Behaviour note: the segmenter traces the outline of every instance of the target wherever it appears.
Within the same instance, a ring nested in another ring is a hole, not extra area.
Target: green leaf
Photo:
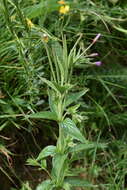
[[[109,0],[109,2],[110,2],[114,5],[120,0]]]
[[[42,77],[40,77],[41,80],[49,86],[49,87],[57,92],[59,92],[55,85],[54,84],[54,83]]]
[[[93,188],[97,187],[97,185],[93,185],[88,181],[84,179],[72,178],[68,178],[64,181],[70,184],[71,186],[76,187],[95,187]]]
[[[27,17],[31,19],[36,17],[42,14],[42,9],[43,11],[44,6],[41,2],[40,4],[34,5],[27,7],[24,9],[24,13]]]
[[[91,143],[87,142],[89,143],[79,144],[75,145],[75,146],[70,148],[69,152],[76,152],[88,149],[97,148],[102,148],[103,149],[107,147],[107,145],[103,143],[98,143],[94,142],[96,143]]]
[[[28,158],[30,159],[27,159],[27,165],[34,166],[42,167],[40,168],[45,170],[47,166],[46,160],[45,159],[41,160],[41,163],[38,162],[38,160],[32,158]]]
[[[42,182],[42,183],[37,186],[36,190],[52,190],[53,189],[53,185],[51,184],[51,180],[46,180]]]
[[[90,89],[86,88],[85,89],[79,92],[70,94],[67,98],[65,102],[65,107],[66,107],[73,103],[74,102],[75,102],[81,97],[88,92],[88,90]]]
[[[26,117],[30,118],[41,119],[46,119],[53,120],[57,121],[57,117],[55,113],[54,112],[46,111],[41,111],[43,112],[39,112],[28,115]]]
[[[0,128],[0,132],[7,126],[8,122],[7,120],[6,122],[1,125]]]
[[[32,190],[29,184],[29,182],[24,182],[26,183],[22,183],[22,186],[20,190]],[[16,190],[18,189],[13,189],[13,188],[10,190]]]
[[[34,5],[24,8],[24,10],[23,10],[25,15],[29,18],[31,19],[40,16],[38,15],[43,15],[50,12],[54,11],[58,9],[59,5],[56,0],[52,0],[52,4],[50,1],[51,0],[45,0],[38,4],[34,4]]]
[[[86,141],[85,137],[84,137],[76,126],[74,122],[69,118],[66,118],[61,124],[61,128],[62,126],[65,132],[66,133],[75,139],[76,139],[84,143],[86,142]]]
[[[44,159],[42,160],[41,161],[41,165],[40,166],[42,167],[40,168],[45,170],[47,167],[47,163],[45,159]]]
[[[57,116],[57,112],[58,108],[57,105],[56,96],[55,92],[51,90],[48,90],[49,104],[49,105],[51,112],[54,112]]]
[[[8,104],[6,102],[0,99],[0,104]]]
[[[66,173],[68,169],[68,165],[67,156],[66,154],[61,154],[57,153],[53,158],[53,162],[52,175],[55,181],[55,184],[58,186],[62,186],[63,184],[64,177],[66,176]]]
[[[70,184],[65,182],[63,185],[63,188],[66,190],[71,190],[71,185]]]
[[[39,164],[36,159],[30,158],[28,158],[27,161],[27,165],[35,166],[39,166]]]
[[[63,62],[63,56],[62,58],[63,54],[63,49],[61,45],[58,41],[54,41],[52,45],[52,49],[58,57],[58,60],[59,58],[60,62]]]
[[[56,150],[56,146],[51,145],[46,147],[39,153],[39,155],[36,160],[38,161],[48,156],[53,156],[54,155]]]
[[[72,88],[74,86],[70,84],[66,84],[62,86],[57,83],[53,82],[53,83],[57,90],[61,93],[63,93],[68,90]]]
[[[116,25],[112,26],[117,30],[123,33],[127,34],[127,29],[125,29],[119,26],[114,26]]]

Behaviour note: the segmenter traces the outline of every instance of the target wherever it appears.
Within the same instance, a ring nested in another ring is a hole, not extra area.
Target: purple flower
[[[98,35],[94,38],[92,43],[96,43],[96,41],[100,38],[101,34],[99,33],[100,34],[96,34]]]
[[[98,61],[94,63],[96,66],[101,66],[102,62],[100,61]]]

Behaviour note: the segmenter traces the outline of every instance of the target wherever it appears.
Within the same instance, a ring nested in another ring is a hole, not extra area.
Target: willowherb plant
[[[71,85],[71,81],[74,65],[79,62],[83,62],[83,59],[88,59],[84,55],[89,48],[93,45],[99,36],[96,37],[87,49],[83,52],[79,49],[77,53],[76,49],[77,45],[81,38],[80,36],[69,53],[67,47],[67,42],[65,37],[63,37],[62,42],[63,42],[63,46],[60,45],[60,43],[56,42],[50,47],[44,41],[44,44],[47,54],[50,66],[51,76],[50,80],[40,77],[43,82],[47,84],[48,88],[49,105],[50,111],[44,111],[28,115],[29,118],[37,118],[53,120],[57,122],[59,129],[59,135],[57,141],[56,146],[51,145],[44,148],[40,153],[36,159],[28,159],[27,163],[34,166],[38,166],[43,169],[48,173],[49,177],[47,180],[42,182],[37,188],[37,190],[49,190],[56,189],[61,190],[59,189],[71,190],[73,186],[92,187],[96,188],[97,186],[92,184],[88,181],[73,177],[70,178],[69,176],[75,176],[75,174],[71,172],[71,166],[72,162],[79,159],[76,153],[86,149],[98,147],[102,148],[106,145],[89,142],[76,126],[72,116],[76,115],[78,119],[82,119],[76,112],[80,104],[74,104],[78,99],[87,93],[88,89],[86,88],[79,92],[71,93],[71,90],[76,86],[72,84]],[[48,156],[52,156],[52,168],[51,173],[47,170],[46,165],[46,159]]]

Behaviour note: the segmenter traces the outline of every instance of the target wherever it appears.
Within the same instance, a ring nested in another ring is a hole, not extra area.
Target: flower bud
[[[94,38],[92,43],[96,43],[96,41],[100,38],[101,34],[99,33],[100,34],[96,34],[98,35]]]
[[[101,66],[102,64],[102,62],[100,61],[98,61],[94,63],[96,66]]]

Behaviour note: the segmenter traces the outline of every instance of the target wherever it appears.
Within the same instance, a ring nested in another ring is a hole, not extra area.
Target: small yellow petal
[[[64,0],[60,0],[59,2],[58,0],[58,4],[63,5],[65,5],[65,1]]]
[[[69,5],[64,5],[66,6],[61,6],[59,10],[59,13],[64,14],[68,13],[70,9]]]
[[[34,25],[30,19],[26,18],[27,24],[29,28],[35,27],[34,26]]]
[[[65,8],[66,12],[69,12],[70,8],[69,5],[66,5]]]

